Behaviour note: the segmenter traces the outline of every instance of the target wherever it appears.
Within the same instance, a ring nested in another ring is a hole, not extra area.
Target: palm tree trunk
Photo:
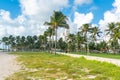
[[[86,50],[88,56],[89,53],[89,48],[87,36],[87,31],[85,35],[86,39]]]
[[[77,37],[76,38],[76,44],[77,42],[76,47],[76,52],[79,52],[79,43]]]
[[[52,51],[53,49],[53,44],[54,38],[53,34],[54,35],[52,30],[52,36],[51,47],[51,52],[54,52]]]
[[[86,43],[85,44],[86,52],[87,54],[87,35],[86,34],[88,33],[85,33]]]
[[[3,53],[5,50],[5,44],[3,42]]]
[[[89,53],[89,49],[88,40],[87,43],[87,56]]]
[[[46,47],[45,38],[44,39],[44,51],[46,51]]]
[[[57,28],[55,28],[55,53],[56,55],[56,51],[57,43]]]
[[[89,48],[89,43],[87,38],[87,55],[90,53]]]
[[[80,44],[80,53],[82,51],[81,42]]]
[[[51,36],[49,36],[49,51],[51,54]]]

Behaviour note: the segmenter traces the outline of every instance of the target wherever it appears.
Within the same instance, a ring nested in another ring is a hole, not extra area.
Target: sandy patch
[[[16,72],[20,69],[20,67],[16,61],[17,60],[15,60],[17,56],[8,54],[6,53],[0,52],[0,80],[5,80],[5,78],[12,74]]]

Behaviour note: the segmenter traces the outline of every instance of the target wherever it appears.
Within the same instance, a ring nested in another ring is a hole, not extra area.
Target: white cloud
[[[47,27],[42,24],[46,21],[49,21],[49,19],[52,14],[54,10],[61,10],[63,8],[68,6],[69,0],[18,0],[20,1],[21,13],[22,11],[21,15],[20,15],[14,19],[13,19],[9,16],[11,15],[9,11],[1,10],[0,11],[0,38],[3,36],[7,36],[12,34],[13,35],[37,35],[42,34]]]
[[[40,23],[39,25],[37,24],[30,23],[31,20],[29,20],[23,15],[19,15],[17,18],[13,19],[10,18],[10,13],[9,12],[4,10],[0,10],[0,38],[4,36],[15,35],[15,36],[20,35],[36,35],[40,34],[45,30],[41,29],[40,28]]]
[[[27,20],[25,16],[23,15],[21,15],[19,16],[14,20],[20,24],[25,24],[26,20]]]
[[[5,29],[1,24],[0,26],[0,37],[4,35],[5,35]]]
[[[120,0],[115,0],[115,3],[114,1],[113,5],[115,8],[115,12],[119,14],[120,12]]]
[[[91,23],[94,17],[94,15],[90,12],[86,14],[75,12],[74,17],[74,22],[77,26],[77,28],[80,28],[83,24],[87,23]]]
[[[98,7],[96,6],[92,6],[89,10],[89,11],[93,11],[98,9]]]
[[[61,10],[63,8],[68,6],[68,2],[70,1],[66,0],[20,0],[22,11],[23,14],[29,16],[30,19],[35,20],[36,20],[35,23],[36,21],[39,22],[37,21],[42,22],[46,20],[49,20],[49,16],[51,15],[54,10]]]
[[[10,13],[9,12],[4,10],[0,10],[0,18],[2,18],[2,20],[10,22],[11,21],[10,17]]]
[[[107,30],[107,24],[113,22],[120,22],[120,7],[119,3],[120,5],[120,0],[115,0],[114,4],[113,2],[113,7],[115,7],[111,10],[109,10],[104,13],[104,19],[101,19],[99,22],[100,27],[102,30],[103,32],[106,28]]]
[[[92,0],[75,0],[75,4],[77,5],[90,4],[94,1]]]
[[[22,14],[28,17],[26,24],[28,24],[25,26],[31,26],[31,30],[33,30],[32,33],[34,34],[38,34],[36,35],[41,34],[42,34],[47,27],[42,24],[46,21],[49,21],[50,17],[52,14],[54,10],[61,10],[63,8],[68,6],[69,0],[20,0],[22,10]]]
[[[102,31],[104,36],[102,36],[102,39],[106,41],[107,41],[111,38],[110,37],[109,35],[106,35],[105,30],[107,29],[108,23],[114,22],[117,23],[115,22],[120,22],[120,7],[119,3],[120,5],[120,0],[115,0],[115,2],[111,5],[113,5],[113,9],[111,10],[106,11],[104,14],[104,18],[99,21],[100,28]]]
[[[11,26],[6,26],[7,35],[8,34],[15,35],[15,36],[19,35],[23,35],[24,34],[25,28],[23,26],[13,27],[11,29]]]
[[[40,15],[44,13],[47,14],[47,11],[49,13],[53,11],[54,10],[62,8],[67,6],[68,4],[68,0],[49,0],[51,1],[47,0],[20,0],[21,5],[23,13],[27,15],[31,15],[29,16],[34,15],[38,15],[39,14]]]
[[[37,0],[28,0],[30,1],[26,0],[20,0],[21,4],[22,10],[23,13],[29,15],[34,15],[38,14],[39,9],[38,5]]]
[[[77,26],[76,24],[72,22],[70,18],[69,18],[68,22],[70,31],[70,33],[74,34],[78,31]]]
[[[10,12],[9,11],[1,10],[0,11],[0,39],[2,36],[15,35],[21,35],[25,30],[25,28],[21,25],[23,21],[21,21],[25,18],[20,18],[20,16],[19,16],[15,19],[11,19],[10,16]]]

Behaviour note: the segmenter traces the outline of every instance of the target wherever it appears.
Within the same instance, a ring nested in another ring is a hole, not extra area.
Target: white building
[[[65,30],[61,35],[61,36],[63,40],[63,41],[67,41],[69,33],[69,29],[65,29]]]

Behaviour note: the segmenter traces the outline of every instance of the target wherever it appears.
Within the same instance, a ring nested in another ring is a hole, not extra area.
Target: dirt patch
[[[20,67],[21,66],[17,63],[16,58],[18,56],[8,54],[6,53],[0,52],[0,80],[5,80],[5,78],[14,73],[18,71],[19,71]]]

